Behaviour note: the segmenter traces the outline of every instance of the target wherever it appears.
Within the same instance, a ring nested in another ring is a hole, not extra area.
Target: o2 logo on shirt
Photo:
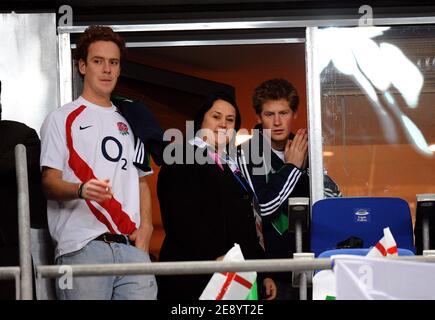
[[[121,142],[114,137],[110,136],[106,136],[102,141],[101,147],[103,156],[109,161],[112,162],[119,162],[119,161],[123,162],[122,168],[123,170],[127,170],[127,159],[123,158],[121,158],[122,156],[123,148]]]

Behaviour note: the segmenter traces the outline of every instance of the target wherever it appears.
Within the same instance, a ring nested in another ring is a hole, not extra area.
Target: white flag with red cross
[[[213,275],[200,297],[199,300],[244,300],[250,292],[257,276],[256,272],[218,272],[213,274]],[[223,259],[224,262],[234,262],[245,261],[239,245],[235,244],[227,253]]]
[[[370,250],[366,256],[369,257],[384,257],[388,256],[393,255],[397,256],[398,254],[397,245],[393,236],[389,228],[389,227],[383,229],[384,235],[374,247]]]
[[[313,300],[322,300],[335,299],[336,293],[336,276],[334,270],[324,270],[315,274],[313,278]],[[394,255],[398,255],[397,245],[389,227],[383,229],[384,235],[374,247],[367,253],[366,257],[374,258],[379,257],[384,257]],[[331,259],[333,259],[337,256],[331,256]]]

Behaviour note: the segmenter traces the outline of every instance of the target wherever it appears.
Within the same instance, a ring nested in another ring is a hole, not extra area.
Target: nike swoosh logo
[[[86,129],[90,127],[92,127],[92,125],[88,125],[90,126],[83,126],[85,127],[80,126],[79,129],[82,130]]]

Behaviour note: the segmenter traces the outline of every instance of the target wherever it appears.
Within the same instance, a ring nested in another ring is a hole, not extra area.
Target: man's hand
[[[110,199],[114,196],[111,188],[109,179],[99,180],[95,179],[91,179],[85,183],[82,188],[82,192],[81,194],[84,199],[97,201],[98,202],[102,202]]]
[[[43,190],[47,199],[59,201],[69,201],[78,199],[79,195],[78,193],[79,183],[74,183],[63,180],[63,172],[54,168],[44,167],[42,169],[42,180]],[[109,179],[100,180],[92,179],[82,185],[81,194],[82,198],[89,200],[94,200],[98,202],[101,202],[112,198],[113,194]]]
[[[290,163],[301,169],[303,169],[304,162],[307,156],[308,144],[308,136],[305,129],[299,129],[294,137],[293,141],[289,140],[286,144],[284,154],[285,152],[285,162]]]
[[[263,286],[265,290],[266,298],[265,300],[271,300],[275,299],[277,292],[277,288],[275,282],[270,278],[265,278],[263,281]]]
[[[148,226],[146,227],[140,227],[133,232],[129,237],[130,241],[134,241],[135,243],[135,247],[146,252],[149,252],[149,247],[151,236],[153,231],[153,227],[152,226]]]
[[[139,249],[149,252],[149,246],[151,237],[153,230],[152,217],[152,213],[151,192],[146,180],[146,177],[139,178],[140,200],[140,224],[139,228],[130,235],[130,240],[135,241],[135,246]]]

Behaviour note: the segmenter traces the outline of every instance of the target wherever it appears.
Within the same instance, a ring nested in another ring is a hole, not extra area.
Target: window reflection
[[[410,204],[411,212],[415,213],[416,194],[435,193],[435,164],[433,155],[435,151],[435,107],[435,26],[395,26],[390,27],[336,28],[320,29],[316,35],[318,60],[321,68],[321,90],[323,157],[324,168],[338,183],[344,196],[388,196],[404,198]]]
[[[424,81],[424,78],[418,67],[395,45],[387,42],[376,43],[373,38],[382,36],[390,27],[363,27],[361,28],[331,28],[319,30],[319,38],[320,66],[323,71],[331,62],[338,71],[353,78],[359,86],[367,95],[381,123],[385,137],[389,143],[398,143],[398,136],[394,120],[398,120],[408,139],[418,151],[428,156],[433,155],[423,134],[416,124],[402,112],[390,90],[394,88],[399,92],[409,108],[417,108]],[[382,92],[383,104],[379,99],[376,89]],[[391,114],[397,119],[391,119]]]
[[[2,119],[7,120],[12,120],[24,123],[38,132],[44,119],[49,112],[59,106],[58,91],[58,71],[56,67],[57,54],[55,13],[25,14],[0,14],[0,79],[2,83]]]

